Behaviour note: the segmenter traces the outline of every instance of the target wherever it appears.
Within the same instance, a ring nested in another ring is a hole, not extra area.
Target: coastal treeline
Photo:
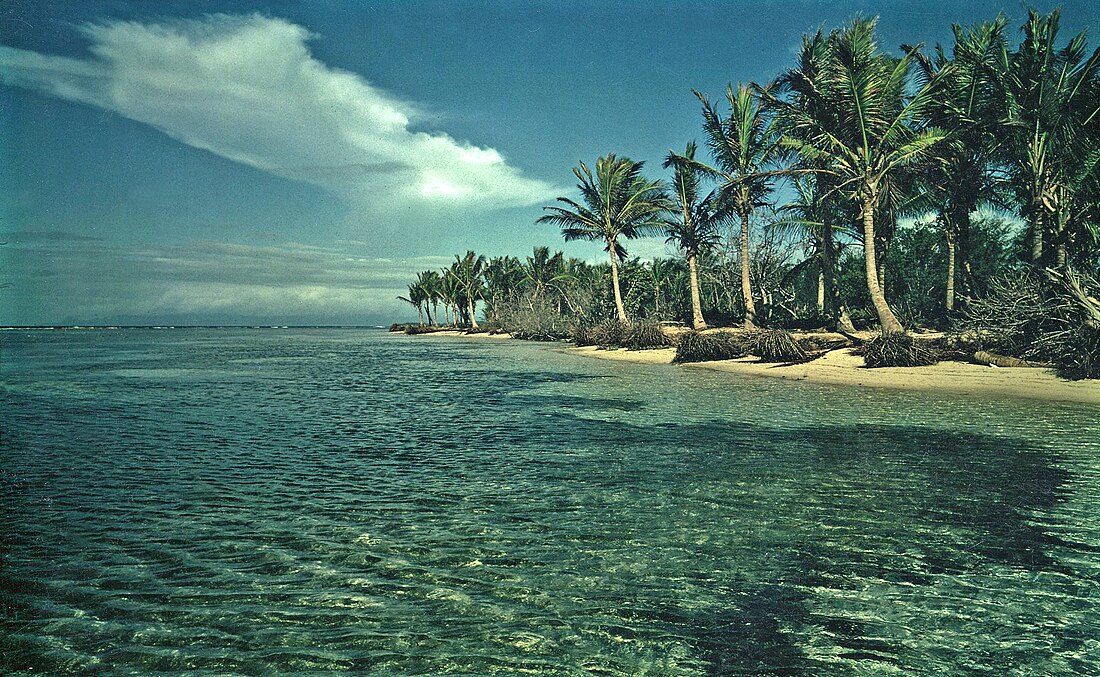
[[[693,141],[664,158],[662,177],[649,176],[643,163],[612,153],[573,168],[580,198],[560,197],[537,222],[558,227],[564,240],[594,240],[608,253],[604,263],[585,262],[541,246],[525,258],[467,253],[444,270],[421,272],[404,299],[417,308],[423,327],[456,325],[543,340],[563,339],[640,347],[669,340],[659,325],[681,324],[698,333],[715,326],[744,328],[749,345],[719,346],[702,334],[686,339],[721,355],[759,348],[761,340],[799,347],[787,330],[825,328],[856,340],[852,332],[875,329],[881,334],[863,348],[892,365],[936,359],[908,329],[948,330],[947,352],[988,353],[1052,364],[1069,378],[1100,377],[1100,49],[1090,50],[1084,33],[1063,38],[1058,10],[1045,15],[1031,10],[1016,39],[1002,16],[973,26],[954,26],[951,45],[901,45],[895,53],[884,50],[876,38],[876,19],[857,18],[842,28],[805,35],[793,63],[770,82],[732,85],[716,101],[698,91],[702,146]],[[629,254],[630,241],[643,237],[664,237],[670,255],[644,261]]]

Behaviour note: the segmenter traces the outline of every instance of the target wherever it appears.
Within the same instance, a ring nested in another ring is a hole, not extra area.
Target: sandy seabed
[[[866,368],[860,356],[852,354],[851,349],[838,349],[810,362],[788,365],[761,362],[752,357],[738,359],[684,364],[683,367],[708,369],[746,377],[765,377],[822,383],[893,389],[930,391],[980,396],[1006,397],[1100,405],[1100,380],[1067,381],[1058,377],[1047,368],[1001,368],[960,362],[946,361],[930,366],[914,367]],[[582,356],[641,364],[671,364],[676,350],[669,348],[648,350],[600,349],[593,347],[568,347],[566,352]],[[476,339],[508,339],[508,334],[465,334],[459,331],[442,331],[418,336],[446,336]]]

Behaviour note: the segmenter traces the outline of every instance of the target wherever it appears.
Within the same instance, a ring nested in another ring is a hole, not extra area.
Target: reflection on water
[[[1100,471],[1100,423],[1087,407],[973,400],[752,380],[688,369],[636,366],[582,359],[535,345],[394,336],[363,330],[4,333],[1,411],[0,672],[302,671],[369,670],[388,673],[683,674],[1097,674],[1100,670]]]

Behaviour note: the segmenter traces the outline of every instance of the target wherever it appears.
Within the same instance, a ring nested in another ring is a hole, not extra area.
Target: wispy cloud
[[[441,268],[452,259],[436,255],[384,260],[370,255],[358,244],[323,247],[294,243],[260,246],[203,241],[174,245],[128,244],[90,240],[64,234],[22,232],[8,237],[9,245],[0,248],[0,265],[12,286],[0,292],[0,324],[173,323],[379,323],[410,316],[410,308],[396,299],[420,270]]]
[[[317,185],[359,206],[448,205],[484,209],[532,205],[551,198],[556,189],[541,181],[526,177],[495,149],[459,141],[442,132],[411,132],[410,120],[416,116],[415,106],[400,100],[355,74],[330,67],[311,56],[308,30],[281,19],[259,16],[211,15],[202,20],[159,23],[111,22],[82,28],[90,43],[90,59],[67,58],[0,46],[0,83],[21,87],[106,110],[149,125],[182,142],[272,174]]]

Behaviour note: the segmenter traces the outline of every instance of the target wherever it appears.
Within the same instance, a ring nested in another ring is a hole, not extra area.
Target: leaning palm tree
[[[824,58],[812,80],[790,72],[783,77],[784,88],[800,99],[811,99],[812,105],[799,105],[763,92],[777,111],[782,132],[781,144],[801,156],[809,164],[817,165],[816,172],[835,178],[835,190],[844,191],[859,203],[864,236],[864,257],[868,290],[883,332],[899,332],[904,330],[888,304],[879,281],[879,268],[875,250],[875,216],[885,186],[900,169],[928,158],[933,147],[947,136],[944,131],[921,122],[932,101],[937,79],[944,76],[949,66],[910,96],[906,95],[914,59],[913,49],[897,59],[879,52],[875,36],[876,19],[856,19],[845,29],[832,33],[824,45]]]
[[[774,158],[776,148],[770,120],[761,104],[761,98],[750,85],[740,84],[735,92],[732,85],[727,86],[726,96],[730,109],[729,116],[723,119],[704,94],[694,92],[702,104],[706,140],[715,165],[711,166],[695,161],[692,165],[719,181],[718,201],[740,219],[740,265],[742,298],[745,310],[745,327],[755,327],[756,312],[752,289],[749,256],[749,239],[750,221],[755,210],[769,204],[767,200],[773,189],[775,172],[767,171],[764,166]]]
[[[701,170],[694,164],[697,147],[694,142],[689,142],[682,156],[670,151],[663,164],[665,168],[674,167],[672,197],[674,206],[665,225],[668,243],[676,245],[684,254],[688,264],[692,307],[693,328],[698,331],[708,328],[703,315],[698,270],[698,258],[701,252],[716,245],[720,239],[719,225],[722,220],[720,212],[717,208],[718,194],[713,192],[701,198],[699,189]]]
[[[659,232],[661,227],[661,215],[669,205],[660,181],[649,181],[640,174],[644,163],[609,154],[596,160],[595,175],[583,162],[572,171],[578,179],[582,203],[563,197],[557,199],[568,207],[548,206],[544,208],[551,213],[538,218],[537,223],[550,223],[560,226],[566,241],[582,240],[603,241],[610,256],[613,294],[619,320],[624,323],[630,322],[623,303],[619,280],[619,262],[625,258],[627,253],[620,241]]]
[[[463,257],[456,256],[449,273],[455,278],[467,304],[467,309],[470,327],[476,331],[479,327],[476,318],[476,300],[481,293],[482,283],[482,277],[486,264],[486,259],[483,255],[479,255],[472,251],[468,251]]]

